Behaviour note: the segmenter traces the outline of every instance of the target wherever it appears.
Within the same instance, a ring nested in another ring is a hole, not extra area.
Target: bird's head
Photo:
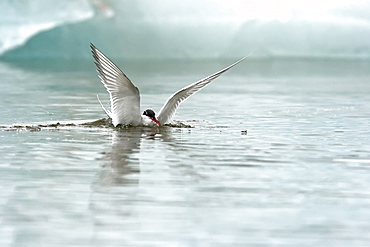
[[[157,118],[155,116],[155,112],[151,109],[146,109],[143,113],[143,115],[148,117],[155,123],[159,126],[161,125]]]

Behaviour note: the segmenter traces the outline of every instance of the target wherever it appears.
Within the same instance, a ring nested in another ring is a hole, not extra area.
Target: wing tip
[[[234,63],[227,67],[226,68],[228,69],[233,67],[241,62],[252,55],[254,53],[252,52],[247,55],[243,57]]]

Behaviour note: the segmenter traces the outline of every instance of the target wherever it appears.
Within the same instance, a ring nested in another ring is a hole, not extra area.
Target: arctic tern
[[[163,125],[171,123],[177,109],[182,102],[206,86],[222,74],[248,57],[249,55],[221,70],[207,77],[189,85],[172,94],[160,110],[157,116],[152,109],[147,109],[140,115],[140,95],[139,90],[121,70],[106,56],[92,44],[90,45],[100,79],[103,84],[106,88],[110,96],[111,111],[105,108],[98,97],[98,101],[105,112],[112,121],[112,124],[116,127],[120,124],[126,126],[149,126],[151,127]]]

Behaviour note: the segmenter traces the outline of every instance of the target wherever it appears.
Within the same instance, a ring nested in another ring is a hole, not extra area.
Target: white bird
[[[158,126],[171,123],[177,109],[182,102],[206,86],[222,74],[248,57],[249,55],[245,57],[225,68],[207,77],[185,87],[176,92],[168,98],[166,102],[160,110],[156,119],[155,112],[151,109],[147,109],[140,115],[140,95],[139,90],[121,70],[107,57],[92,44],[90,44],[97,69],[101,81],[106,88],[110,96],[111,110],[107,110],[103,105],[98,97],[99,102],[105,112],[112,120],[113,124],[116,128],[119,124],[127,126]]]

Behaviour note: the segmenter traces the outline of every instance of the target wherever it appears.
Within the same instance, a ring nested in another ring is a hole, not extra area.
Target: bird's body
[[[92,52],[101,81],[106,88],[110,96],[111,110],[107,110],[99,100],[100,103],[103,109],[112,120],[112,122],[115,127],[120,124],[122,125],[139,126],[157,126],[171,123],[172,120],[180,103],[203,88],[219,76],[246,58],[246,57],[227,67],[205,78],[187,86],[181,89],[169,97],[166,102],[160,110],[157,117],[152,109],[147,109],[140,115],[140,95],[139,90],[121,70],[108,58],[92,44],[91,45]]]

